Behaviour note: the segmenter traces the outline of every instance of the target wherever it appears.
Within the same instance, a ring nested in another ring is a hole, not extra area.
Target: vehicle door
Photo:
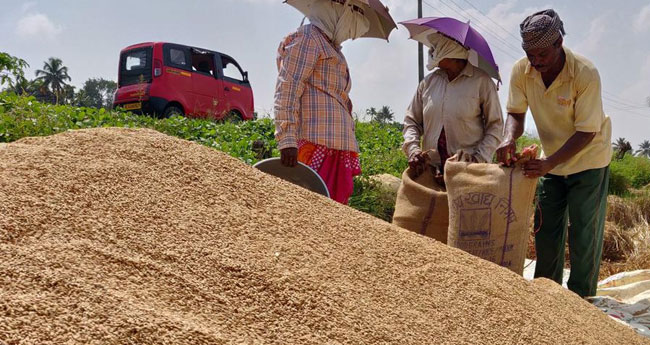
[[[193,48],[190,50],[192,62],[192,85],[194,97],[194,105],[191,112],[199,117],[214,119],[220,118],[225,108],[223,101],[223,81],[218,78],[219,74],[216,65],[216,53]]]
[[[227,113],[235,109],[244,118],[251,119],[253,115],[253,96],[251,87],[247,77],[247,73],[243,71],[237,62],[232,58],[224,54],[219,54],[220,56],[223,80],[224,99]]]
[[[156,95],[170,101],[177,101],[182,103],[185,108],[190,107],[194,104],[194,98],[192,92],[192,86],[191,61],[190,48],[186,46],[171,44],[163,44],[163,51],[164,71],[160,77],[160,82],[156,82]],[[187,113],[192,109],[183,109]]]

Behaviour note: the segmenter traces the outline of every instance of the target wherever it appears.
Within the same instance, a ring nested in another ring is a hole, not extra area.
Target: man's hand
[[[524,175],[531,178],[536,178],[541,177],[545,175],[552,170],[555,166],[547,159],[534,159],[525,163],[523,166]]]
[[[423,173],[425,169],[425,165],[427,160],[429,158],[427,154],[423,152],[419,152],[409,159],[408,164],[414,175],[413,178],[417,177]]]
[[[506,140],[498,147],[497,152],[497,161],[506,166],[510,166],[517,161],[516,152],[516,142],[513,140]]]
[[[298,150],[299,149],[295,148],[291,147],[292,148],[286,148],[281,150],[281,163],[285,166],[289,167],[293,167],[297,164]]]

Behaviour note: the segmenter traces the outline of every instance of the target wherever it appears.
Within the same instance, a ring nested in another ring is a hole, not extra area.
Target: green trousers
[[[571,272],[568,282],[568,288],[582,297],[595,295],[602,252],[603,236],[606,213],[609,178],[609,167],[593,169],[566,176],[560,176],[548,174],[540,179],[538,191],[538,202],[541,210],[535,214],[535,229],[539,229],[535,239],[537,258],[535,277],[545,277],[561,284],[563,275],[567,229],[569,246]]]

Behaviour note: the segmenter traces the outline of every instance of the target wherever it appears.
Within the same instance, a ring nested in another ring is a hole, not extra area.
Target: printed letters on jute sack
[[[528,240],[531,216],[534,209],[534,199],[537,179],[525,177],[519,167],[508,168],[493,164],[483,164],[459,162],[450,159],[445,166],[445,180],[448,193],[450,215],[448,237],[449,245],[507,268],[522,276]]]
[[[428,163],[424,172],[416,178],[412,178],[413,174],[410,168],[407,168],[402,175],[402,181],[397,193],[396,203],[393,218],[393,224],[418,233],[435,239],[443,243],[447,243],[447,231],[449,223],[449,212],[447,194],[444,188],[435,182],[431,166]]]

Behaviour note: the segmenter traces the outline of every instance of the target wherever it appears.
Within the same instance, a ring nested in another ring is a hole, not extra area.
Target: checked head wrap
[[[520,25],[520,32],[522,39],[522,46],[524,50],[542,48],[546,48],[552,45],[560,36],[565,34],[563,23],[558,14],[552,9],[549,9],[537,12],[526,18]]]

